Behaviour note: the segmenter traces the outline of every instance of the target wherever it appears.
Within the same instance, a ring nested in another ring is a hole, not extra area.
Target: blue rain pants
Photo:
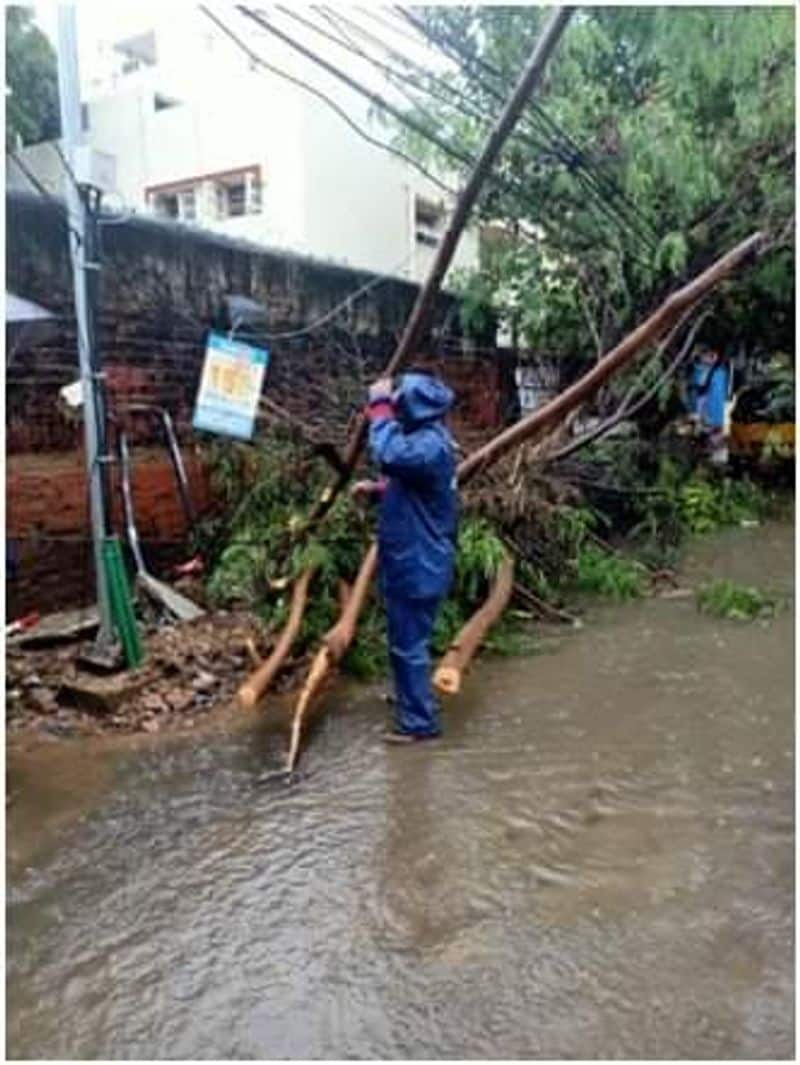
[[[430,673],[430,642],[441,597],[425,599],[408,599],[387,594],[386,603],[390,659],[396,691],[395,724],[398,731],[405,733],[436,735],[440,732],[439,707],[433,691]]]

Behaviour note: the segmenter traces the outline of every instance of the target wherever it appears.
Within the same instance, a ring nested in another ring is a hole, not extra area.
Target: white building
[[[113,160],[115,196],[110,204],[166,217],[352,267],[420,280],[424,277],[447,221],[448,195],[410,165],[365,140],[321,98],[251,62],[240,48],[195,8],[176,7],[157,27],[116,42],[96,40],[90,78],[84,78],[84,129],[90,147]],[[321,91],[376,140],[387,141],[391,132],[371,120],[368,103],[270,37],[250,34],[246,41],[264,60]],[[62,181],[57,154],[41,144],[21,153],[46,185]],[[462,239],[452,268],[477,266],[477,234],[468,231]],[[227,17],[240,36],[247,27],[232,14]],[[373,85],[386,95],[386,85]]]

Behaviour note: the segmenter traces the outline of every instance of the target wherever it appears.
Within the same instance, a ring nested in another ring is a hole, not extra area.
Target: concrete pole
[[[83,388],[83,410],[87,472],[89,490],[95,576],[100,623],[95,649],[101,654],[108,654],[115,642],[108,585],[103,558],[103,542],[107,531],[103,482],[98,446],[102,431],[98,421],[97,379],[93,367],[92,337],[87,270],[98,267],[87,260],[86,249],[92,245],[87,205],[71,175],[65,174],[64,187],[70,225],[69,237],[74,279],[74,294],[80,376]],[[58,74],[62,141],[65,155],[74,174],[76,170],[76,150],[82,139],[75,4],[58,4]]]

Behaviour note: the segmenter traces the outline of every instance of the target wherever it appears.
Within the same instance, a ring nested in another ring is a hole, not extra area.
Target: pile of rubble
[[[269,651],[269,634],[253,614],[218,611],[189,622],[156,628],[146,635],[146,661],[140,669],[105,675],[87,669],[80,661],[91,645],[85,642],[40,648],[7,647],[7,728],[13,731],[36,729],[62,736],[110,732],[155,732],[193,727],[197,718],[229,703],[255,660]]]

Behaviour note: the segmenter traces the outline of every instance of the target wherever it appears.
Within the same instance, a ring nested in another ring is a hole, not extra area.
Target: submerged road
[[[280,739],[261,722],[231,720],[201,735],[127,743],[67,742],[9,752],[10,780],[18,796],[9,811],[7,833],[7,1055],[16,1058],[791,1058],[794,1053],[794,847],[793,610],[767,623],[740,624],[701,617],[691,599],[654,599],[619,608],[593,608],[590,623],[526,658],[482,660],[445,714],[446,741],[410,750],[381,746],[384,711],[373,688],[340,689],[303,757],[301,780],[291,787],[259,784],[264,768],[278,763]],[[684,574],[690,583],[710,573],[792,591],[794,531],[786,524],[722,535],[696,549]]]

